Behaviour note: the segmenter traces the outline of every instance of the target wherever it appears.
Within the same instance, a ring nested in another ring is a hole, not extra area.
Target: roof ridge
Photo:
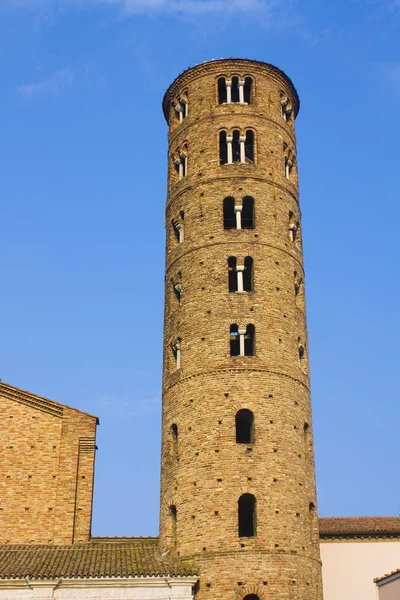
[[[29,404],[39,410],[44,410],[51,413],[55,416],[62,416],[64,407],[66,408],[86,415],[97,420],[97,424],[99,421],[98,417],[86,412],[70,406],[33,393],[27,390],[22,389],[2,381],[0,381],[0,395],[2,394],[14,400]]]

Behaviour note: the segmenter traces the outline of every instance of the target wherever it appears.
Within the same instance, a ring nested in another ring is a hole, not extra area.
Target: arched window
[[[293,158],[288,156],[285,156],[284,163],[284,169],[285,177],[288,179],[290,179],[290,177],[292,170],[294,162]]]
[[[290,211],[289,214],[289,235],[290,241],[295,242],[296,242],[298,235],[300,224],[298,220],[295,217],[294,213]]]
[[[242,409],[237,412],[235,419],[236,427],[236,443],[245,444],[250,444],[254,443],[254,416],[251,410],[246,409]]]
[[[255,335],[255,328],[253,324],[249,324],[248,326],[247,324],[246,332],[244,336],[244,347],[245,353],[244,351],[245,356],[252,356],[254,355]]]
[[[244,81],[244,102],[248,104],[251,104],[252,98],[252,78],[250,77],[246,77]]]
[[[176,370],[180,369],[181,365],[181,348],[180,341],[181,341],[178,337],[178,339],[175,343],[171,345],[171,349],[175,364],[174,366]]]
[[[227,102],[227,92],[226,81],[225,77],[220,77],[218,80],[218,102],[219,104],[223,104]]]
[[[233,323],[230,327],[230,355],[233,356],[239,356],[240,354],[240,339],[238,325]]]
[[[226,197],[223,201],[223,211],[224,229],[234,229],[236,226],[235,205],[235,201],[233,197]]]
[[[232,133],[232,162],[236,163],[241,161],[240,142],[240,132],[238,129],[234,129]]]
[[[256,498],[251,494],[243,494],[238,501],[238,521],[239,537],[254,537],[256,534]]]
[[[172,424],[170,429],[171,433],[172,440],[173,446],[173,458],[178,461],[178,428],[176,424],[174,424],[176,423]]]
[[[247,196],[243,200],[242,219],[241,221],[243,229],[254,229],[254,198]]]
[[[259,597],[255,594],[249,594],[245,596],[243,600],[259,600]]]
[[[227,164],[228,162],[228,151],[227,136],[227,132],[225,131],[220,131],[219,137],[220,155],[220,164]]]
[[[176,116],[180,123],[182,123],[183,119],[187,117],[188,115],[188,102],[187,98],[183,97],[178,100],[178,101],[174,107]]]
[[[255,336],[255,328],[253,324],[247,325],[246,329],[239,328],[237,324],[230,325],[230,348],[231,356],[254,356]]]
[[[300,337],[298,343],[299,344],[298,346],[299,360],[301,361],[304,359],[305,355],[305,349],[302,343],[301,342]]]
[[[171,521],[171,532],[172,542],[175,547],[176,544],[177,524],[177,510],[175,505],[170,505],[169,510]]]
[[[251,129],[246,131],[245,144],[245,155],[246,161],[254,162],[254,133]]]
[[[252,257],[247,256],[244,261],[243,282],[243,291],[251,291],[253,288],[253,261]]]
[[[176,157],[173,161],[175,169],[178,172],[179,182],[182,178],[187,176],[187,154],[186,150],[181,150],[183,151],[179,151],[177,156]]]
[[[235,76],[233,76],[231,80],[232,83],[231,88],[231,102],[235,102],[235,103],[240,101],[239,88],[239,77]]]
[[[228,286],[229,292],[236,292],[238,289],[238,284],[237,269],[236,271],[237,265],[237,258],[232,256],[228,258]]]

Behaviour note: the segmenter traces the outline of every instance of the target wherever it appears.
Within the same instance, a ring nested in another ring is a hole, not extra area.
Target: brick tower
[[[233,59],[210,61],[187,70],[174,81],[166,93],[162,107],[169,126],[166,271],[163,394],[160,543],[163,551],[196,561],[201,574],[197,596],[202,599],[321,600],[322,596],[309,384],[303,266],[294,123],[299,107],[298,95],[290,79],[276,67],[257,61]]]

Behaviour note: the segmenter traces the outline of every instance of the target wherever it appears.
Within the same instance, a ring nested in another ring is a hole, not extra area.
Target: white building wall
[[[6,580],[0,581],[0,600],[115,600],[193,600],[193,594],[192,589],[198,578],[194,577],[174,578],[149,578],[96,579],[27,581],[15,580]]]
[[[335,541],[328,540],[320,542],[324,594],[324,600],[377,600],[376,586],[373,579],[400,568],[400,540],[390,540],[374,541],[370,540],[360,541]]]

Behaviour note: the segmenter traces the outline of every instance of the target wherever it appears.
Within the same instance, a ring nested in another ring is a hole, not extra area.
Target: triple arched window
[[[219,137],[220,151],[220,165],[238,163],[244,164],[248,162],[254,163],[254,130],[248,129],[242,132],[238,129],[234,129],[230,132],[226,131],[227,130],[220,131]]]
[[[246,104],[251,104],[252,100],[253,79],[249,76],[243,78],[236,76],[229,77],[221,76],[218,80],[218,103],[221,104],[239,103]]]

